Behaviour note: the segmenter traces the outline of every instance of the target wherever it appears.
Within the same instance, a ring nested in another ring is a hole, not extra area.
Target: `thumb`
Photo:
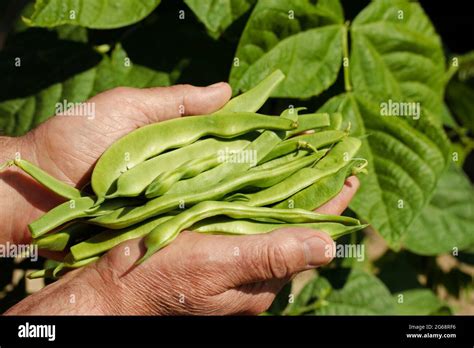
[[[229,268],[238,273],[234,278],[237,282],[235,286],[243,284],[265,281],[276,279],[287,279],[302,271],[318,267],[326,264],[331,261],[335,245],[333,240],[326,233],[305,228],[283,228],[266,235],[241,237],[237,247],[239,250],[240,258],[235,258],[236,265]],[[237,237],[234,241],[234,250],[236,247]]]
[[[191,115],[209,114],[221,108],[231,98],[231,88],[227,83],[221,82],[205,87],[199,87],[185,84],[168,87],[157,87],[142,89],[124,87],[116,88],[101,94],[93,98],[96,104],[112,107],[111,103],[121,102],[120,104],[130,105],[139,110],[141,114],[146,116],[144,120],[137,120],[146,123],[156,122],[177,117]],[[99,114],[108,114],[99,112]]]

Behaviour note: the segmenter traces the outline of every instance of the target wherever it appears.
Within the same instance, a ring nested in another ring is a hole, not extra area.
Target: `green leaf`
[[[15,136],[21,135],[43,122],[56,113],[56,104],[65,102],[70,103],[82,102],[105,90],[120,86],[141,87],[164,86],[170,85],[169,75],[134,64],[128,60],[126,53],[118,44],[112,53],[111,57],[105,56],[97,66],[75,75],[59,83],[55,83],[28,97],[12,99],[0,103],[0,133]]]
[[[87,29],[83,27],[72,25],[62,25],[48,30],[53,30],[57,32],[59,39],[63,40],[67,40],[86,43],[88,39]],[[24,18],[24,17],[28,18],[32,16],[34,12],[34,3],[30,2],[25,5],[21,12],[21,17]],[[30,28],[23,19],[18,19],[14,25],[14,32],[21,32]]]
[[[32,26],[45,27],[53,27],[66,24],[78,25],[89,28],[102,29],[108,29],[122,27],[138,22],[149,14],[159,5],[161,0],[149,0],[145,1],[129,0],[116,0],[112,1],[106,0],[36,0],[34,11],[30,19],[25,19],[26,23]]]
[[[295,298],[293,302],[289,304],[287,308],[285,309],[284,314],[293,315],[299,315],[310,312],[314,311],[315,307],[319,306],[320,303],[324,301],[327,296],[331,293],[332,289],[331,285],[327,279],[321,276],[317,276],[317,277],[306,284],[301,290]]]
[[[92,94],[94,95],[108,89],[119,86],[124,86],[140,88],[156,86],[166,86],[170,85],[170,78],[168,74],[161,72],[155,71],[146,67],[134,64],[127,55],[120,44],[117,44],[116,48],[112,51],[111,57],[105,56],[103,60],[97,67],[97,76]]]
[[[255,2],[255,0],[185,0],[186,3],[205,26],[212,37],[217,38],[236,20],[251,8],[251,7]]]
[[[87,99],[92,89],[95,77],[95,70],[94,68],[78,74],[62,83],[57,83],[52,85],[29,97],[21,98],[5,101],[0,103],[0,130],[2,134],[17,136],[24,134],[49,118],[55,114],[56,107],[56,103],[62,103],[64,99],[70,102],[81,102]]]
[[[474,89],[467,84],[454,79],[448,84],[446,91],[446,96],[447,102],[450,108],[459,120],[463,126],[474,132]]]
[[[399,294],[394,294],[394,299],[396,304],[395,307],[396,314],[401,315],[432,315],[438,313],[442,308],[446,306],[431,290],[427,289],[411,289],[403,292]]]
[[[377,103],[386,102],[390,100],[397,102],[406,102],[410,101],[418,103],[424,111],[426,117],[433,117],[439,124],[444,111],[443,106],[444,80],[445,61],[440,40],[428,18],[419,4],[403,0],[382,0],[373,2],[357,15],[351,28],[351,36],[352,40],[350,66],[352,83],[355,90],[366,95]]]
[[[392,248],[396,249],[400,248],[400,239],[408,227],[430,199],[435,188],[437,181],[445,166],[449,145],[443,130],[432,124],[429,118],[422,117],[417,121],[410,124],[404,120],[394,117],[384,117],[380,115],[380,108],[356,93],[347,93],[331,98],[318,112],[341,112],[345,117],[345,122],[351,122],[351,135],[363,137],[363,143],[358,156],[368,159],[369,164],[367,168],[370,174],[359,176],[361,186],[350,206],[362,220],[367,221],[381,234]]]
[[[315,314],[320,315],[386,315],[393,314],[394,310],[393,300],[391,294],[381,281],[374,276],[364,271],[357,269],[353,269],[342,289],[338,290],[333,289],[324,302],[315,310]]]
[[[408,230],[404,240],[404,246],[408,249],[416,253],[424,255],[436,255],[442,253],[451,253],[455,250],[460,250],[474,246],[474,235],[473,231],[474,221],[474,189],[465,174],[457,167],[452,166],[449,170],[445,172],[439,181],[436,191],[430,203],[423,210],[421,214]]]
[[[345,29],[343,25],[342,10],[338,1],[319,1],[315,6],[306,0],[271,0],[258,2],[249,19],[240,40],[235,57],[230,77],[230,82],[235,93],[248,90],[276,69],[280,69],[287,77],[272,95],[276,97],[287,97],[306,98],[320,93],[333,84],[337,77],[340,68],[342,56],[342,42]]]

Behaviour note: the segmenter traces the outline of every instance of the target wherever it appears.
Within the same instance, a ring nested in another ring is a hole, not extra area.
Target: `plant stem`
[[[350,63],[349,58],[348,43],[348,39],[349,21],[348,21],[344,24],[343,35],[343,61],[344,77],[344,81],[345,89],[347,92],[352,91],[352,87],[350,79]]]

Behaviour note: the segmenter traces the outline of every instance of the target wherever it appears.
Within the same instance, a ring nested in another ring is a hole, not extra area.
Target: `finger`
[[[227,309],[228,313],[243,315],[258,315],[265,311],[270,307],[281,288],[287,283],[288,279],[283,280],[275,279],[269,281],[247,284],[234,288],[228,290],[223,293],[216,296],[216,301],[227,304]]]
[[[315,210],[317,212],[322,214],[326,214],[339,215],[343,213],[356,193],[360,185],[359,179],[355,176],[351,176],[346,180],[344,185],[340,193],[335,197],[328,202],[323,205]]]
[[[234,287],[245,284],[273,280],[287,280],[297,273],[324,265],[331,261],[334,242],[326,233],[305,228],[283,228],[264,235],[228,237],[219,244],[219,253],[223,255],[234,255],[226,259],[228,276]]]
[[[106,106],[112,103],[118,103],[126,108],[128,107],[137,109],[143,118],[135,121],[146,123],[152,123],[182,116],[193,115],[208,114],[218,110],[231,98],[231,88],[227,83],[221,82],[205,87],[198,87],[190,85],[177,85],[169,87],[157,87],[144,89],[128,88],[122,88],[114,89],[99,95],[92,100],[98,105]],[[99,112],[98,115],[107,115],[107,112]]]
[[[35,162],[61,180],[74,184],[83,183],[89,174],[92,165],[103,152],[108,147],[119,138],[144,125],[184,115],[212,113],[222,107],[229,99],[232,91],[227,83],[220,83],[206,87],[196,87],[188,85],[142,89],[123,87],[113,89],[97,95],[86,102],[94,110],[93,117],[68,117],[67,121],[62,117],[53,117],[28,134],[27,139],[35,149],[37,159]],[[61,144],[61,149],[57,148],[57,144]],[[75,109],[70,113],[75,114]]]

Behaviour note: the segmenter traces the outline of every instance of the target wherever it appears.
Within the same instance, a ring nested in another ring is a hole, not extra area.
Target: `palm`
[[[95,104],[95,115],[93,119],[85,117],[61,116],[54,117],[27,135],[21,153],[22,157],[35,163],[55,177],[77,187],[81,187],[87,182],[94,164],[107,147],[119,138],[137,128],[146,124],[181,116],[181,109],[185,111],[183,115],[205,114],[215,111],[228,101],[230,94],[230,88],[225,83],[218,88],[201,88],[185,85],[163,88],[156,88],[144,90],[125,88],[118,88],[98,95],[87,101]],[[12,220],[11,231],[2,232],[7,234],[6,240],[13,240],[19,242],[28,241],[30,237],[26,227],[28,223],[61,202],[60,198],[52,194],[22,174],[16,173],[7,184],[21,194],[18,204],[12,205],[11,210],[4,213]]]

